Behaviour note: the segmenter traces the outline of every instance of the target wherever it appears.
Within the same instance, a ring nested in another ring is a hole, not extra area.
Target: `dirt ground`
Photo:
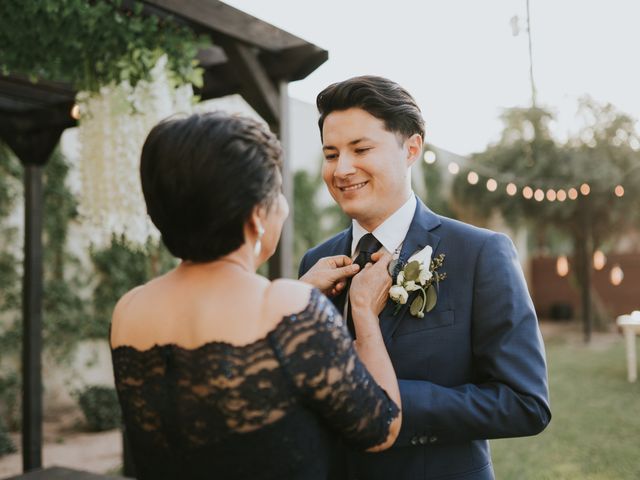
[[[43,467],[60,466],[96,473],[113,473],[122,466],[122,439],[120,430],[113,430],[105,432],[93,433],[83,432],[78,412],[57,412],[55,416],[45,419],[43,426],[44,443],[43,448]],[[20,452],[0,457],[0,479],[13,476],[22,473],[22,458]],[[21,439],[19,434],[10,434],[19,451],[21,447]]]
[[[43,428],[44,437],[43,458],[43,466],[60,466],[98,473],[114,473],[122,466],[122,442],[120,430],[97,433],[87,433],[82,431],[81,422],[78,412],[60,412],[51,418],[46,418]],[[570,344],[581,344],[583,340],[581,325],[577,322],[543,322],[541,326],[543,337],[547,340],[560,338]],[[0,458],[0,479],[22,473],[22,461],[20,452]],[[615,342],[619,342],[623,339],[613,326],[609,332],[594,332],[590,348],[605,348]],[[17,447],[20,448],[20,435],[12,434],[12,438]]]

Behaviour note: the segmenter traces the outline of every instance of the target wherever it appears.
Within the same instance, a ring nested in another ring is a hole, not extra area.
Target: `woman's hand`
[[[338,256],[326,257],[321,259],[308,271],[298,280],[308,283],[317,288],[325,294],[330,297],[337,295],[346,287],[348,279],[356,274],[360,269],[358,265],[353,263],[350,257],[343,255],[336,255]]]

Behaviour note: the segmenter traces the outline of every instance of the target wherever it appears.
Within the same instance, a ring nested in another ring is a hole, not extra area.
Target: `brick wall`
[[[634,310],[640,310],[640,254],[612,254],[607,256],[607,263],[601,271],[592,270],[592,283],[599,300],[613,319],[619,315],[629,313]],[[559,277],[556,272],[556,257],[536,257],[531,260],[530,283],[530,289],[539,317],[548,318],[552,316],[552,308],[554,304],[565,304],[571,306],[575,318],[580,312],[580,301],[578,285],[573,277],[574,270],[571,259],[569,259],[570,271],[568,277]],[[614,264],[619,264],[624,273],[624,278],[620,286],[613,286],[610,282],[610,271]]]

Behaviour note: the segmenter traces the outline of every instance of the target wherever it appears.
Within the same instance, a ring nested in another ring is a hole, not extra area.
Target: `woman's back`
[[[350,338],[335,308],[321,293],[297,282],[276,282],[271,288],[265,279],[227,270],[223,277],[200,277],[198,272],[175,271],[176,277],[164,277],[124,297],[116,310],[112,337],[115,378],[139,478],[197,478],[218,475],[222,478],[329,478],[334,433],[338,433],[359,448],[367,448],[385,441],[391,421],[397,414],[397,407],[372,379],[353,351]],[[234,288],[216,288],[206,291],[224,278]],[[160,319],[155,326],[152,321],[154,313]]]

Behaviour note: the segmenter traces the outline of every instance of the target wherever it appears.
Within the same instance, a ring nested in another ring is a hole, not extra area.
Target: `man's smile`
[[[364,181],[366,182],[363,182],[346,186],[338,186],[338,189],[343,192],[348,192],[358,190],[365,186],[368,182],[369,181]]]

